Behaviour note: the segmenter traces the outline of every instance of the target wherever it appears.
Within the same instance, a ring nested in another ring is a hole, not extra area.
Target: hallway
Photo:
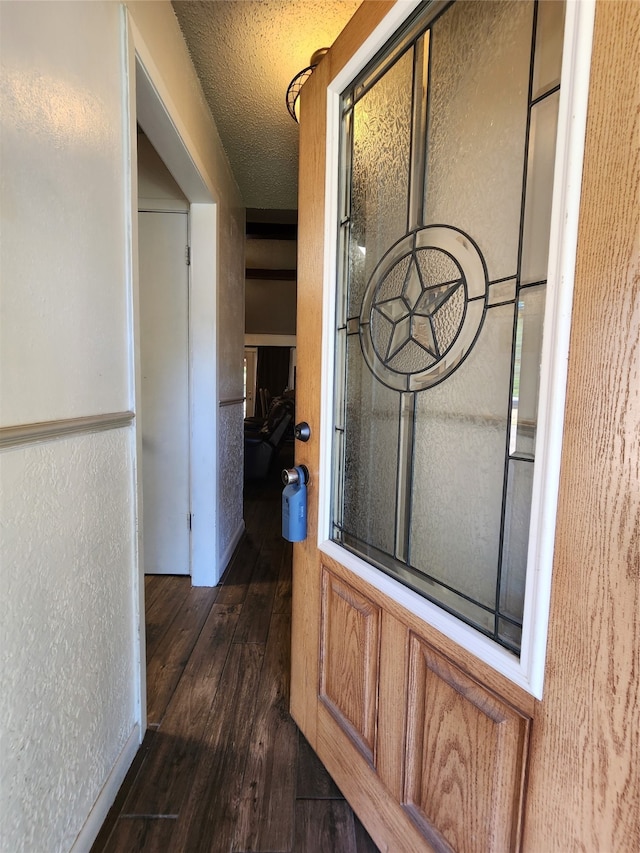
[[[189,577],[147,576],[145,580],[147,637],[148,730],[143,744],[91,853],[167,853],[171,851],[242,853],[374,853],[377,849],[288,715],[291,597],[291,545],[281,538],[278,470],[268,483],[245,488],[245,518],[247,530],[218,588],[191,588]]]

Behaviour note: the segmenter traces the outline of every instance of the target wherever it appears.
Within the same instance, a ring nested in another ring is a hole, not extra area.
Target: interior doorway
[[[188,260],[181,251],[185,263],[189,260],[189,295],[186,311],[188,341],[187,348],[188,372],[183,371],[181,381],[187,401],[186,432],[186,470],[188,518],[184,511],[184,530],[191,523],[190,536],[187,540],[187,572],[190,565],[192,586],[215,586],[220,574],[217,521],[218,457],[217,301],[217,207],[211,189],[196,166],[198,157],[180,133],[181,122],[173,109],[171,100],[137,31],[130,29],[129,63],[135,74],[130,75],[129,116],[132,152],[131,209],[133,276],[132,289],[132,340],[135,410],[142,415],[137,424],[137,505],[142,509],[149,494],[143,483],[144,407],[142,382],[143,348],[140,306],[140,238],[138,218],[138,177],[136,165],[136,127],[141,128],[181,194],[183,219],[189,214],[189,238],[192,254]],[[146,566],[144,520],[139,511],[138,546],[140,576],[138,590],[139,647],[136,656],[139,668],[139,707],[140,729],[143,733],[147,727],[144,570]],[[154,184],[157,201],[158,184]]]
[[[138,125],[137,141],[139,320],[140,356],[140,404],[139,419],[142,435],[142,464],[144,559],[144,574],[190,574],[191,508],[190,503],[189,306],[189,202],[142,129]]]

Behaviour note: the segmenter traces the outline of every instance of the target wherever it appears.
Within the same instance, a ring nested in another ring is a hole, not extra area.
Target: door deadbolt
[[[296,439],[303,442],[307,442],[310,438],[311,434],[310,425],[306,422],[301,422],[296,424],[294,430],[294,435]]]

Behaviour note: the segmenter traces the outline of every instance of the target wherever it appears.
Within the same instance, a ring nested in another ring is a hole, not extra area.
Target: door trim
[[[217,352],[217,303],[216,299],[217,265],[217,229],[217,207],[213,189],[204,177],[206,173],[187,130],[182,122],[144,41],[131,17],[126,13],[129,36],[129,58],[130,113],[134,134],[136,118],[189,202],[189,241],[192,249],[189,270],[189,334],[190,500],[192,520],[190,555],[190,574],[194,586],[214,586],[222,573],[218,548],[217,499],[218,490],[217,451],[217,363],[209,354]],[[137,293],[134,297],[133,346],[136,359],[138,329],[135,314],[137,303]],[[134,267],[137,271],[137,219],[134,217],[133,240],[136,251],[133,258]],[[138,387],[138,375],[133,387]],[[137,273],[134,287],[137,292]]]
[[[328,87],[325,190],[322,370],[318,526],[318,549],[413,613],[538,699],[542,699],[550,602],[551,581],[561,457],[569,343],[590,72],[595,0],[567,3],[552,212],[547,303],[542,358],[538,426],[521,655],[519,659],[471,627],[330,540],[330,525],[334,352],[334,328],[337,256],[339,100],[340,94],[417,7],[417,0],[397,3],[343,68],[339,69]]]
[[[124,80],[123,107],[128,204],[127,212],[128,250],[126,275],[129,292],[129,339],[130,407],[135,413],[140,407],[140,369],[138,267],[138,206],[135,158],[138,121],[189,202],[190,239],[193,251],[190,271],[189,337],[190,459],[190,501],[193,518],[190,561],[192,585],[214,586],[221,575],[218,548],[217,495],[218,487],[217,448],[218,426],[217,361],[210,355],[217,352],[217,199],[189,133],[182,121],[144,39],[127,9],[122,6],[122,59]],[[141,478],[140,469],[142,454],[140,426],[136,421],[134,444],[134,479],[132,489],[137,521],[134,561],[136,568],[136,644],[133,654],[137,683],[137,719],[142,734],[146,729],[146,693],[144,573]]]

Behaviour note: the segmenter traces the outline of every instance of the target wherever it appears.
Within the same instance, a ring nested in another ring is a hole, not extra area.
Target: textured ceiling
[[[288,209],[297,208],[298,127],[288,114],[285,103],[285,93],[290,80],[307,65],[313,52],[318,48],[330,46],[360,4],[360,0],[171,0],[236,179],[247,207]]]

